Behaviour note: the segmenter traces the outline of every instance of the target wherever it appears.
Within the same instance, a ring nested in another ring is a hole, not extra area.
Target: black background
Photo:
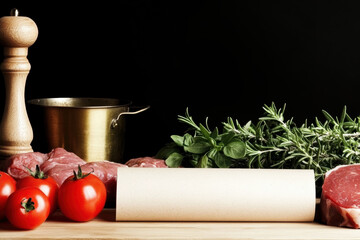
[[[322,119],[321,109],[325,109],[333,115],[339,115],[346,104],[350,116],[358,116],[360,112],[359,90],[360,80],[360,2],[352,1],[173,1],[124,0],[120,1],[88,1],[81,3],[74,1],[25,1],[0,1],[0,16],[9,15],[10,9],[16,6],[22,15],[32,18],[38,26],[39,36],[34,45],[30,47],[28,58],[32,66],[27,82],[25,95],[26,99],[49,97],[107,97],[133,100],[134,105],[150,105],[151,109],[141,114],[127,117],[126,158],[154,155],[165,143],[170,142],[170,134],[182,134],[186,127],[177,121],[177,115],[183,115],[187,106],[195,121],[203,123],[208,116],[210,126],[217,126],[229,116],[238,119],[243,125],[249,120],[255,121],[263,114],[262,105],[275,102],[278,107],[287,104],[286,117],[294,117],[294,121],[300,124],[307,118],[311,123],[316,115]],[[4,86],[1,80],[0,91],[1,113],[4,103]]]

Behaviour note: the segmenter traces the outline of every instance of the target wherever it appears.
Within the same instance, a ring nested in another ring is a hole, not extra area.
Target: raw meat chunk
[[[168,168],[164,160],[154,158],[150,157],[140,157],[142,158],[137,158],[131,159],[125,163],[127,166],[132,167],[138,167],[161,168]]]
[[[8,159],[8,165],[7,172],[16,179],[19,179],[30,175],[26,167],[34,170],[36,165],[39,165],[42,171],[49,176],[53,177],[60,187],[67,177],[73,176],[73,171],[78,171],[78,167],[80,164],[83,173],[93,172],[93,174],[100,178],[100,180],[104,183],[107,190],[107,202],[115,202],[116,196],[117,170],[118,167],[142,167],[163,168],[167,168],[164,160],[147,157],[131,159],[125,164],[106,161],[90,162],[88,163],[73,153],[69,152],[62,148],[55,148],[50,153],[46,154],[35,152],[15,155]]]
[[[81,166],[83,172],[89,172],[93,171],[93,174],[97,176],[105,185],[107,192],[107,199],[109,200],[113,200],[115,203],[116,195],[117,171],[118,166],[119,167],[129,167],[126,165],[122,164],[113,162],[105,161],[100,161],[96,162],[91,162]]]
[[[31,152],[27,153],[17,154],[10,157],[6,160],[5,169],[7,169],[7,173],[11,176],[17,180],[26,177],[30,175],[30,174],[27,168],[32,169],[30,170],[35,170],[36,165],[40,165],[44,163],[48,158],[48,154],[44,154],[39,152]]]
[[[322,187],[322,194],[320,203],[321,215],[321,220],[326,224],[335,226],[355,228],[360,228],[360,164],[354,164],[352,165],[343,165],[335,168],[326,173],[324,183]]]
[[[73,173],[74,169],[77,173],[78,169],[78,165],[69,164],[69,166],[63,165],[56,166],[50,169],[46,172],[46,175],[51,176],[56,181],[59,186],[61,186],[64,181],[70,176],[71,176],[75,175]]]
[[[69,152],[62,148],[55,148],[48,154],[49,158],[40,166],[41,170],[46,174],[51,169],[57,168],[76,167],[76,170],[78,165],[82,165],[86,164],[86,162],[75,154],[71,152]]]
[[[100,161],[96,162],[91,162],[81,165],[82,172],[85,173],[93,172],[93,174],[97,176],[104,184],[107,190],[107,193],[110,198],[115,198],[116,190],[117,168],[120,167],[129,167],[125,165],[118,163],[106,161]],[[58,165],[47,171],[47,175],[53,177],[60,187],[62,184],[68,177],[73,176],[73,171],[78,171],[78,165],[69,164],[71,165]]]

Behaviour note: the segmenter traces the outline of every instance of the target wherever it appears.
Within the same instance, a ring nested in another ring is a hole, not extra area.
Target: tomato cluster
[[[52,213],[59,207],[62,213],[68,218],[75,221],[88,221],[96,217],[104,207],[106,200],[106,189],[104,184],[98,177],[91,173],[83,174],[79,165],[77,174],[74,170],[74,175],[66,179],[60,188],[52,177],[44,175],[37,166],[35,172],[30,171],[31,175],[16,182],[13,178],[6,173],[0,171],[0,220],[7,218],[10,223],[14,226],[21,229],[33,229],[41,225],[47,218]]]

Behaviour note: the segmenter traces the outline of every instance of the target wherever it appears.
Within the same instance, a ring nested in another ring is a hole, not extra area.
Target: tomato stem
[[[74,181],[80,179],[87,177],[89,175],[94,172],[94,170],[92,167],[92,171],[88,173],[84,174],[83,175],[81,167],[82,166],[78,165],[78,170],[77,174],[75,170],[73,170],[74,175],[73,179]]]
[[[27,202],[25,198],[21,203],[21,205],[25,210],[25,212],[29,212],[35,209],[34,202],[33,203],[32,198],[29,198],[28,200],[27,198]]]
[[[40,170],[40,166],[38,165],[36,165],[36,167],[35,171],[33,171],[30,169],[26,167],[29,172],[31,176],[37,179],[46,179],[48,177],[44,172]]]

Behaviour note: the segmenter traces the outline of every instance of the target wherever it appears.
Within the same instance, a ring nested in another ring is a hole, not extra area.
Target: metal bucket
[[[149,106],[140,109],[136,111],[130,111],[131,107],[131,102],[124,102],[118,99],[104,98],[44,98],[40,99],[34,99],[27,102],[29,106],[29,116],[34,132],[33,149],[39,151],[47,152],[56,147],[62,147],[68,151],[73,152],[86,161],[90,162],[95,161],[107,160],[115,162],[122,162],[124,148],[125,120],[122,116],[128,114],[136,114],[147,110]]]

